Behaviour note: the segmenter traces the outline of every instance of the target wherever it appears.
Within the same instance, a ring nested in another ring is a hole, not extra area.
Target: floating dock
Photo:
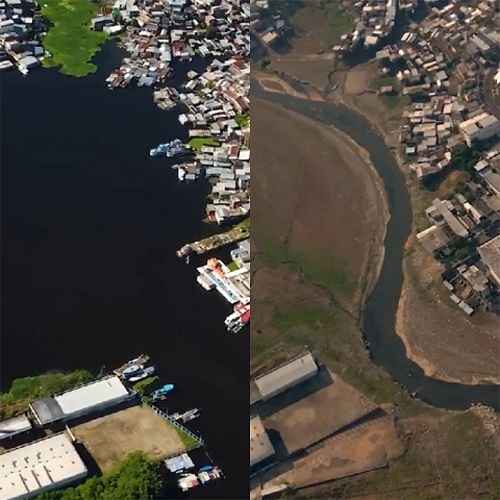
[[[141,354],[140,356],[136,358],[129,361],[117,369],[112,372],[119,377],[121,377],[126,369],[134,365],[145,365],[149,362],[150,358],[150,356],[146,354]]]
[[[177,256],[182,258],[194,252],[199,255],[201,255],[225,246],[236,243],[249,237],[249,233],[244,227],[235,227],[229,231],[219,234],[191,243],[185,245],[177,251]]]
[[[250,292],[250,278],[249,271],[244,268],[234,271],[230,271],[224,263],[217,259],[209,259],[206,265],[202,266],[197,269],[199,273],[198,281],[207,291],[215,288],[229,303],[234,304],[240,302],[245,303],[249,300]]]

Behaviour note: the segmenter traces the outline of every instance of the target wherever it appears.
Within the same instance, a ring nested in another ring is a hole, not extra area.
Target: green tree
[[[205,37],[208,39],[214,39],[217,35],[217,29],[211,26],[208,26],[205,30]]]
[[[472,172],[476,163],[481,159],[481,153],[479,147],[475,144],[471,147],[464,143],[460,143],[452,150],[451,154],[451,158],[452,162],[456,167],[460,169],[468,172]]]
[[[455,252],[455,257],[457,260],[461,260],[466,258],[470,255],[470,251],[468,247],[464,247],[466,248],[458,248]]]
[[[459,249],[467,248],[468,244],[467,239],[463,237],[459,236],[458,236],[456,237],[455,237],[452,243],[453,247],[458,250]]]
[[[36,500],[147,500],[156,498],[162,486],[162,480],[157,469],[157,462],[149,459],[139,452],[133,452],[109,474],[99,477],[92,477],[79,486],[58,491],[44,493],[38,496]]]

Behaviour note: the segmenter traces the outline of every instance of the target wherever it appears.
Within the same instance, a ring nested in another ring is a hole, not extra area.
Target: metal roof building
[[[0,440],[6,439],[31,429],[32,425],[30,421],[25,414],[17,417],[11,418],[0,422]]]
[[[87,476],[88,472],[86,467],[66,433],[61,433],[6,452],[0,455],[0,500],[20,500],[30,498],[46,491],[62,487]]]
[[[478,248],[478,251],[482,259],[489,269],[492,276],[500,287],[500,235],[498,235],[486,243],[485,243]]]
[[[262,400],[266,400],[306,380],[315,375],[318,371],[318,367],[311,353],[306,352],[274,369],[271,371],[256,378],[255,383],[262,397]]]
[[[61,420],[67,420],[80,417],[94,411],[103,409],[117,404],[133,397],[128,391],[121,381],[117,376],[110,376],[66,392],[52,398],[46,398],[35,402],[30,405],[31,410],[40,425],[44,425]]]
[[[256,416],[250,419],[250,468],[251,468],[274,455],[275,451],[259,416]]]

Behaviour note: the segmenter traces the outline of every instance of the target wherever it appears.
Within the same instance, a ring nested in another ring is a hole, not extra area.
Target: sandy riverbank
[[[377,230],[373,232],[374,236],[369,244],[362,266],[363,270],[359,277],[355,300],[355,305],[356,314],[360,313],[364,302],[376,283],[384,260],[384,244],[387,223],[390,217],[387,199],[383,184],[371,160],[369,153],[346,134],[332,126],[328,127],[320,124],[308,118],[302,117],[302,121],[312,123],[327,131],[331,137],[331,141],[337,148],[350,150],[355,155],[360,158],[366,167],[370,180],[371,186],[376,192],[374,200],[378,213]],[[299,92],[277,76],[270,74],[259,72],[254,76],[266,91],[290,95],[296,98],[311,101],[326,101],[316,89],[307,88],[307,93]]]

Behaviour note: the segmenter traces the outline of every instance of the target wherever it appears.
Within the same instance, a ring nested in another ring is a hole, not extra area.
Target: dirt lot
[[[311,452],[307,456],[294,462],[292,469],[272,480],[269,484],[278,484],[282,482],[292,485],[296,488],[304,488],[316,483],[331,481],[344,477],[369,471],[386,466],[392,459],[400,454],[402,450],[401,444],[397,436],[392,418],[387,416],[363,424],[330,439],[323,443],[321,447]]]
[[[369,498],[375,500],[397,499],[406,500],[421,500],[435,498],[487,500],[498,498],[496,484],[498,484],[498,434],[494,436],[486,432],[481,421],[471,410],[467,412],[444,415],[440,418],[426,417],[407,420],[398,424],[399,434],[405,436],[405,453],[395,461],[391,461],[389,468],[353,479],[334,483],[329,490],[320,493],[311,494],[311,498],[319,499],[346,498]]]
[[[74,427],[71,430],[77,439],[82,442],[93,457],[103,472],[109,471],[115,465],[133,451],[142,451],[152,458],[157,459],[185,450],[184,446],[175,429],[148,407],[135,406],[91,421]]]
[[[256,405],[255,410],[260,415],[267,430],[273,430],[278,433],[283,444],[289,454],[308,447],[338,430],[358,420],[377,409],[376,405],[367,398],[346,383],[338,376],[323,368],[316,376],[297,387],[282,394],[266,402]]]

